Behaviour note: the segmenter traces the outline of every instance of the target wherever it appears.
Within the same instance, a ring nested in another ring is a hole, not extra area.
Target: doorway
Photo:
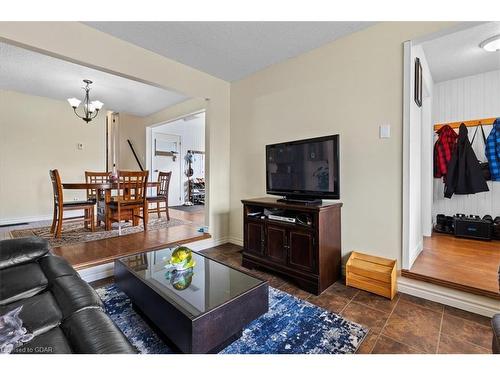
[[[157,181],[159,172],[162,171],[168,171],[172,172],[170,180],[168,206],[180,206],[184,203],[183,199],[181,173],[181,137],[178,135],[166,134],[154,131],[152,134],[152,161],[151,159],[152,172],[151,181]]]
[[[152,172],[152,180],[156,179],[159,172],[173,171],[169,193],[169,201],[170,215],[176,218],[189,221],[198,226],[207,226],[206,218],[207,198],[205,191],[206,172],[205,157],[205,111],[199,111],[168,121],[153,125],[147,129],[147,138],[150,142],[148,163]]]
[[[444,162],[442,156],[435,158],[435,145],[438,140],[438,130],[447,126],[450,133],[457,132],[463,122],[468,132],[468,140],[478,161],[485,162],[485,143],[481,134],[483,129],[487,138],[492,128],[492,120],[500,116],[500,60],[496,55],[481,49],[480,44],[493,33],[500,33],[500,23],[492,22],[473,26],[433,38],[405,43],[404,147],[403,182],[404,190],[402,276],[500,300],[498,276],[500,261],[500,245],[492,219],[500,216],[500,183],[495,181],[485,181],[488,191],[464,191],[445,198],[446,174],[447,167],[456,144],[451,142],[449,155]],[[484,236],[480,239],[456,230],[460,215],[472,215],[484,224],[488,215],[492,223],[490,237]],[[424,87],[429,95],[419,105],[415,103],[414,65],[417,57],[422,64]],[[483,127],[473,141],[479,124]]]

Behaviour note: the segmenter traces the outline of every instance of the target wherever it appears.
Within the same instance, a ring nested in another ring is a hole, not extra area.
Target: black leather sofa
[[[50,254],[47,241],[35,237],[0,241],[0,316],[22,305],[22,309],[19,316],[28,332],[34,335],[31,340],[14,349],[13,353],[56,353],[60,354],[77,353],[97,354],[106,353],[136,353],[135,349],[119,329],[104,312],[102,302],[96,293],[63,258]]]
[[[500,314],[496,314],[492,319],[493,338],[492,345],[492,352],[495,354],[500,354]]]

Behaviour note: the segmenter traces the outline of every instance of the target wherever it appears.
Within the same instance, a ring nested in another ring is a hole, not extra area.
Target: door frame
[[[205,98],[205,107],[184,114],[173,118],[149,125],[145,128],[146,136],[146,155],[152,155],[152,149],[153,129],[160,126],[164,125],[195,115],[203,113],[205,114],[205,124],[204,128],[205,136],[205,192],[204,217],[205,226],[208,228],[209,234],[212,230],[209,226],[210,198],[210,169],[209,163],[210,159],[209,124],[209,106],[210,100]],[[148,156],[146,159],[146,169],[151,170],[152,165],[151,161],[152,159]]]
[[[162,133],[156,133],[151,130],[151,139],[152,145],[154,140],[154,134],[159,134],[178,138],[179,145],[178,149],[179,154],[178,158],[179,166],[179,182],[178,180],[179,193],[181,196],[181,206],[185,202],[184,199],[183,173],[181,154],[183,156],[183,149],[182,136],[174,134]],[[153,159],[155,156],[153,153],[154,149],[151,149],[150,155],[150,167],[151,175],[152,177],[154,172],[153,169]],[[149,193],[152,195],[152,192]],[[176,206],[171,206],[174,207]]]
[[[410,240],[409,231],[411,218],[410,205],[410,188],[409,184],[410,180],[410,105],[412,96],[411,77],[411,57],[412,41],[405,41],[403,44],[404,51],[403,56],[403,150],[402,183],[403,187],[402,212],[402,259],[401,269],[410,269]]]

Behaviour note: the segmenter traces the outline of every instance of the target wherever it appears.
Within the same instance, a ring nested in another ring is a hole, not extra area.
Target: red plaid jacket
[[[448,169],[447,167],[454,149],[456,146],[456,141],[458,136],[454,130],[450,126],[446,125],[438,129],[437,133],[439,137],[434,146],[434,177],[437,178],[446,177]]]

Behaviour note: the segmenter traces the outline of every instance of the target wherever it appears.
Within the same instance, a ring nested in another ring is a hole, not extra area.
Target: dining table
[[[95,189],[97,194],[95,195],[98,197],[102,196],[102,192],[104,191],[104,200],[97,199],[96,203],[97,207],[97,223],[104,222],[105,226],[105,230],[112,230],[108,226],[105,219],[106,215],[107,203],[111,202],[111,195],[113,190],[119,189],[119,182],[66,182],[68,183],[62,182],[62,189],[73,190],[86,190]],[[160,183],[158,182],[147,182],[145,186],[149,188],[154,187],[158,187]]]

